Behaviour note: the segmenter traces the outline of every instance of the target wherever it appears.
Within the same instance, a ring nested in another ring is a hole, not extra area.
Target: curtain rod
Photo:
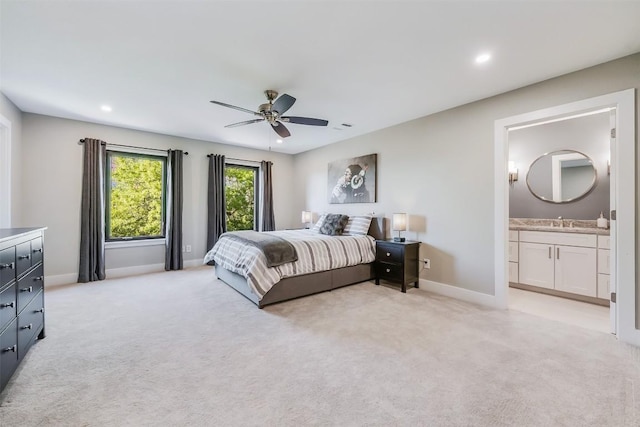
[[[108,143],[109,146],[123,147],[130,148],[148,150],[164,152],[167,152],[167,150],[151,148],[141,147],[129,145],[125,145],[119,144]],[[86,139],[80,139],[78,144],[84,143]],[[186,155],[190,154],[188,152],[184,152],[185,156]],[[103,145],[107,145],[106,141]]]
[[[225,156],[225,160],[231,160],[242,161],[247,162],[260,163],[260,161],[254,160],[242,159],[229,157]],[[215,154],[207,154],[207,157],[210,157],[214,155]]]

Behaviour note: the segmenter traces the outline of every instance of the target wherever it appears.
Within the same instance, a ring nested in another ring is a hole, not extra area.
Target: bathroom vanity
[[[609,299],[609,261],[610,243],[609,230],[590,226],[595,221],[576,221],[566,225],[562,222],[558,224],[552,220],[542,220],[512,219],[510,223],[509,240],[509,276],[510,286],[530,290],[606,305]]]

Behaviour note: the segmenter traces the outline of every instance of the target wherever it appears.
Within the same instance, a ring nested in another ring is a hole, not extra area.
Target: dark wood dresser
[[[0,229],[0,391],[2,391],[31,346],[37,340],[45,337],[44,320],[44,272],[43,268],[44,250],[44,227],[38,228],[22,228]]]
[[[376,275],[375,282],[378,286],[380,279],[400,284],[402,293],[406,293],[406,285],[413,282],[415,287],[419,288],[419,265],[418,258],[420,242],[414,241],[396,242],[388,240],[376,240],[376,252],[375,269]]]

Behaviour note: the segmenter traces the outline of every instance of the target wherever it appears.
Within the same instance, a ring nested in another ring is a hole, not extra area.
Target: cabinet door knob
[[[5,352],[13,352],[15,353],[17,349],[17,347],[18,346],[14,345],[13,346],[5,348],[1,351],[4,353]]]
[[[388,267],[386,270],[387,273],[390,273],[391,271]]]
[[[43,280],[43,276],[38,276],[33,279],[35,281],[41,281]]]
[[[386,255],[388,257],[391,255],[390,252],[387,252]]]
[[[0,269],[4,269],[6,268],[13,269],[14,267],[14,263],[12,262],[13,263],[5,264],[0,264]]]
[[[33,288],[34,287],[30,286],[26,288],[22,288],[21,287],[20,292],[32,292]]]
[[[0,304],[0,308],[15,307],[15,301],[13,301],[9,303]]]
[[[18,258],[19,260],[28,259],[30,258],[30,254],[25,254],[27,255],[22,255],[18,256]]]
[[[33,249],[32,252],[35,253],[42,253],[42,248],[37,248],[39,249]]]
[[[25,326],[21,326],[20,329],[32,329],[32,325],[31,323]]]
[[[34,313],[42,313],[44,312],[44,308],[41,308],[37,310],[34,310]]]

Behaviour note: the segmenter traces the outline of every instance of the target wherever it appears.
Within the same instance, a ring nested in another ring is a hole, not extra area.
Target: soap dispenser
[[[596,223],[597,227],[600,228],[608,228],[608,221],[604,216],[602,211],[599,218],[597,218]]]

